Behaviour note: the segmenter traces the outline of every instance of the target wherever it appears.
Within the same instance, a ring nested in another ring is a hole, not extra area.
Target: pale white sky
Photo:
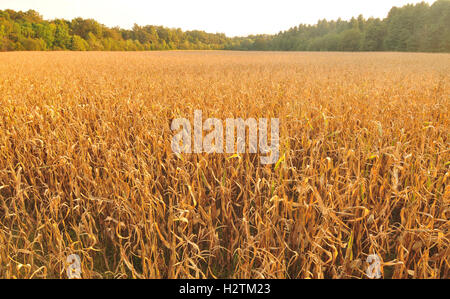
[[[214,33],[218,32],[225,33],[229,36],[265,33],[272,34],[288,29],[301,23],[312,24],[323,18],[330,20],[339,18],[346,19],[363,14],[366,18],[371,16],[384,18],[392,6],[401,6],[405,4],[423,2],[419,0],[304,0],[163,0],[158,1],[154,0],[0,0],[0,9],[26,10],[31,9],[36,10],[47,19],[62,18],[70,20],[76,17],[93,18],[109,27],[118,26],[128,29],[132,27],[134,23],[141,25],[159,25],[186,30],[196,29]],[[426,1],[431,4],[434,0]]]

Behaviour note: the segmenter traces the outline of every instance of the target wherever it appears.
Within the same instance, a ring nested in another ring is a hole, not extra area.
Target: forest
[[[76,18],[70,21],[62,19],[46,20],[37,12],[33,10],[26,11],[0,10],[0,51],[34,51],[57,50],[92,51],[133,51],[156,50],[226,50],[279,51],[394,51],[417,52],[450,52],[450,0],[438,0],[431,5],[427,3],[409,4],[402,7],[393,7],[385,19],[373,18],[365,18],[361,15],[350,20],[321,20],[313,25],[302,24],[273,35],[252,35],[245,37],[228,37],[222,33],[208,33],[199,30],[185,31],[178,28],[169,28],[151,25],[141,26],[135,24],[131,30],[116,27],[110,28],[92,19]]]

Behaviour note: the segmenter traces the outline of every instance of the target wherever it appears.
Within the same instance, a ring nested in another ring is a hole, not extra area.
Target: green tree
[[[55,23],[55,31],[54,46],[56,49],[60,49],[64,50],[65,49],[69,49],[71,45],[71,37],[69,31],[69,26],[67,22],[63,20],[56,20]]]
[[[75,18],[71,23],[72,34],[77,35],[81,37],[86,40],[89,38],[89,33],[91,33],[97,38],[102,38],[103,36],[103,26],[94,20],[93,19],[89,19]]]
[[[70,49],[76,51],[84,51],[88,50],[89,46],[89,45],[84,39],[77,35],[73,35],[72,37]]]
[[[350,29],[345,31],[340,34],[340,49],[344,51],[358,51],[361,49],[362,33],[358,30],[360,29]]]
[[[88,47],[89,50],[96,51],[102,51],[103,49],[103,45],[100,39],[99,39],[91,32],[89,32],[87,42],[89,46]]]
[[[384,42],[384,37],[386,33],[386,30],[384,26],[381,21],[382,20],[377,19],[372,21],[367,26],[364,36],[363,47],[361,48],[365,51],[381,51],[383,50]]]
[[[21,38],[20,43],[22,46],[24,50],[31,51],[40,51],[48,49],[45,47],[47,46],[45,41],[39,38],[39,39],[28,38],[24,37],[25,38]]]

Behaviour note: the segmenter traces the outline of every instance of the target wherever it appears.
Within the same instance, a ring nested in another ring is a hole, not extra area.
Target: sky
[[[141,25],[160,25],[172,28],[180,28],[184,30],[202,30],[212,33],[224,33],[228,36],[245,36],[251,34],[274,34],[301,24],[315,24],[320,19],[334,20],[340,17],[347,20],[362,14],[366,17],[377,17],[384,18],[393,6],[402,6],[409,3],[419,3],[423,0],[310,0],[220,0],[162,0],[158,1],[146,0],[0,0],[0,9],[26,10],[33,9],[39,12],[46,19],[63,18],[69,20],[77,17],[92,18],[109,27],[118,26],[125,29],[131,29],[134,23]],[[431,4],[435,1],[424,1]]]

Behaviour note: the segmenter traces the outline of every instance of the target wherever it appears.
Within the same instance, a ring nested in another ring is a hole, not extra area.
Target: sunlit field
[[[375,253],[381,258],[382,278],[450,278],[450,54],[366,53],[303,53],[175,51],[171,52],[16,52],[0,54],[0,278],[67,278],[66,256],[77,254],[81,257],[82,278],[366,278],[367,256]],[[202,109],[204,118],[280,118],[280,157],[275,165],[261,165],[258,154],[173,154],[171,147],[172,136],[171,121],[175,118],[192,118],[196,109]]]

